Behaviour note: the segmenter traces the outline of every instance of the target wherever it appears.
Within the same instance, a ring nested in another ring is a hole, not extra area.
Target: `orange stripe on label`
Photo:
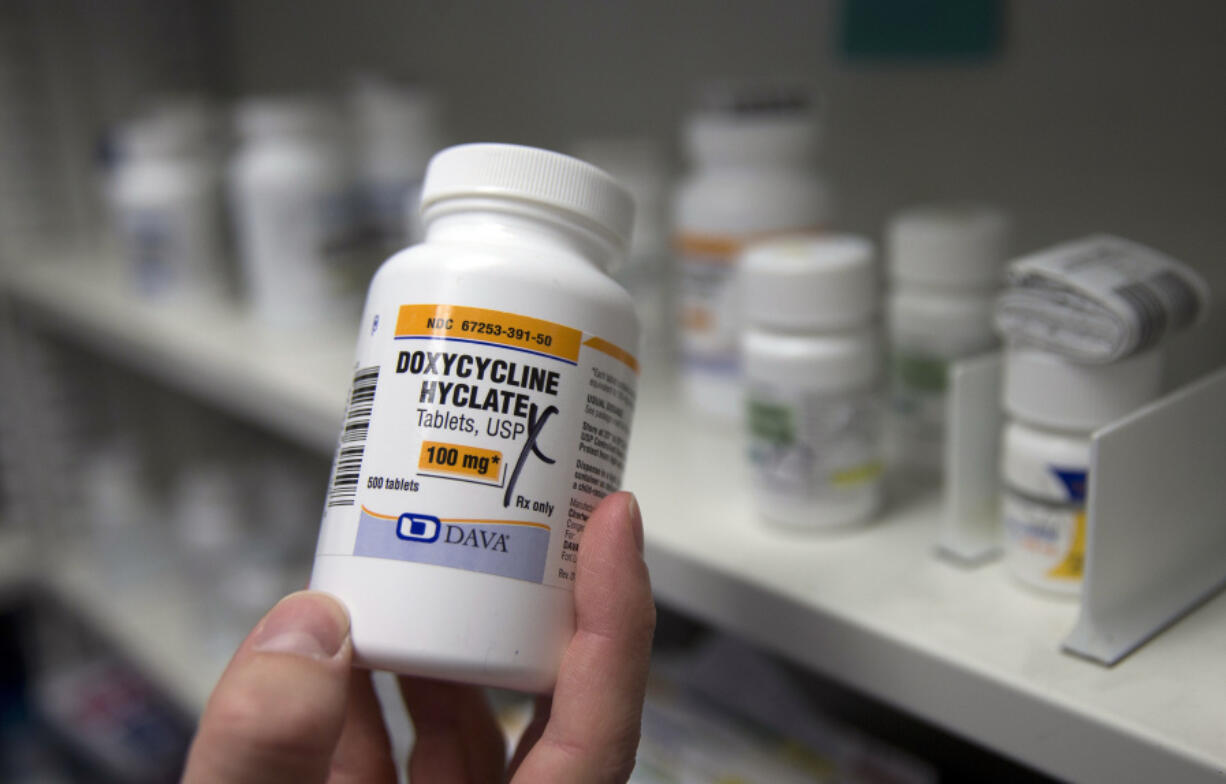
[[[576,363],[579,355],[582,333],[578,330],[551,322],[497,310],[440,304],[401,305],[398,315],[395,333],[396,337],[425,337],[456,338],[496,344],[526,350]]]
[[[683,255],[719,257],[727,258],[735,256],[741,248],[745,239],[737,237],[713,235],[681,234],[675,240],[675,248]]]
[[[583,345],[587,346],[604,353],[622,362],[632,369],[635,373],[639,373],[639,365],[636,358],[631,354],[623,349],[601,338],[594,336],[584,341]]]
[[[548,531],[552,530],[550,526],[539,522],[508,520],[464,518],[439,518],[439,522],[450,523],[479,524],[506,525],[534,527]],[[377,513],[362,505],[362,511],[371,516],[380,519],[392,521],[398,521],[400,516]]]
[[[474,524],[512,525],[519,526],[536,527],[548,531],[553,530],[547,525],[537,522],[491,519],[451,518],[440,518],[440,522]]]
[[[681,234],[676,237],[674,244],[677,251],[681,254],[692,258],[686,260],[718,264],[733,264],[745,245],[758,240],[783,236],[811,236],[822,233],[822,228],[817,226],[806,228],[753,233],[748,235],[688,234]]]

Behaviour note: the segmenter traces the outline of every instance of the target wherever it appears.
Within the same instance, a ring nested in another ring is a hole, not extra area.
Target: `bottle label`
[[[761,383],[751,383],[747,391],[750,463],[759,487],[766,492],[786,495],[799,500],[835,499],[859,491],[865,485],[878,480],[882,472],[881,439],[881,405],[876,394],[867,390],[829,394],[784,389]]]
[[[896,347],[890,358],[890,407],[893,429],[901,443],[899,448],[917,460],[923,455],[939,455],[944,438],[945,424],[945,408],[950,360],[932,353],[903,347]]]
[[[1009,266],[1009,287],[1003,294],[995,311],[997,329],[1012,342],[1026,342],[1080,361],[1107,363],[1137,353],[1161,342],[1167,336],[1203,319],[1209,304],[1209,289],[1205,280],[1185,263],[1138,243],[1110,235],[1095,235],[1062,244],[1014,261]]]
[[[740,239],[689,235],[682,235],[679,240],[679,286],[680,346],[683,362],[689,367],[702,372],[735,377],[737,371],[738,305],[734,283],[735,264],[742,245]]]
[[[445,304],[402,304],[383,325],[375,313],[363,340],[373,346],[372,361],[357,370],[334,464],[318,554],[363,556],[445,566],[566,588],[572,588],[580,539],[589,515],[600,499],[620,486],[635,399],[638,364],[633,355],[603,339],[560,324],[502,311]]]
[[[1065,490],[1065,497],[1058,499],[1043,498],[1012,487],[1006,487],[1002,505],[1002,516],[1005,532],[1007,557],[1014,570],[1036,582],[1054,585],[1076,585],[1083,577],[1086,530],[1086,493],[1087,471],[1051,467],[1051,471]]]
[[[184,266],[182,259],[181,239],[182,229],[175,225],[174,212],[167,210],[138,210],[125,214],[121,222],[121,229],[133,267],[136,286],[140,293],[147,296],[157,296],[175,288]]]

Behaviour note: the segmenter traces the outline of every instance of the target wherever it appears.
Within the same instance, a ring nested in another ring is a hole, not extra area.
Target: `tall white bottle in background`
[[[373,239],[381,261],[389,254],[420,240],[422,231],[419,216],[421,183],[430,157],[444,145],[439,98],[426,88],[400,84],[372,76],[362,76],[355,82],[351,96],[356,115],[360,198],[365,224]]]
[[[287,98],[250,99],[239,107],[237,119],[242,144],[231,165],[231,192],[243,290],[257,319],[273,327],[287,328],[316,323],[355,320],[370,271],[360,263],[360,249],[357,245],[352,168],[337,121],[324,104],[309,99]]]
[[[120,156],[111,185],[111,198],[118,237],[129,279],[140,294],[149,298],[217,298],[226,290],[220,195],[220,175],[205,115],[168,109],[131,121],[120,134]]]
[[[887,302],[887,324],[890,347],[888,443],[891,464],[914,476],[931,479],[939,475],[943,459],[946,395],[949,367],[954,361],[993,349],[999,342],[992,326],[993,307],[1003,281],[1003,266],[1008,254],[1009,221],[1002,211],[985,205],[932,205],[913,208],[899,213],[889,223],[886,237],[890,290]]]
[[[735,267],[740,250],[747,241],[778,233],[819,229],[827,224],[830,214],[830,193],[816,166],[819,116],[807,91],[756,86],[733,86],[708,89],[698,110],[684,124],[684,150],[693,168],[680,184],[674,201],[675,243],[679,264],[679,317],[682,391],[686,402],[702,412],[727,421],[738,419],[741,409],[737,340],[739,328]]]

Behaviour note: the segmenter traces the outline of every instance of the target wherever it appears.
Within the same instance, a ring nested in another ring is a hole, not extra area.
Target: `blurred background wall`
[[[889,213],[915,201],[988,198],[1015,211],[1019,252],[1092,231],[1113,231],[1164,250],[1204,271],[1218,295],[1226,291],[1226,143],[1226,3],[1177,0],[1156,5],[1092,0],[1075,3],[1005,2],[1000,51],[984,58],[848,57],[845,45],[846,6],[832,0],[566,2],[562,0],[427,3],[374,0],[359,3],[265,1],[228,3],[222,38],[228,50],[228,88],[240,93],[335,84],[354,68],[370,68],[436,85],[448,99],[450,122],[461,140],[502,140],[563,148],[579,136],[637,133],[674,141],[696,85],[707,77],[797,75],[815,80],[826,105],[824,166],[836,186],[840,227],[877,236]],[[1180,381],[1226,361],[1226,314],[1219,306],[1210,325],[1172,345],[1171,380]]]

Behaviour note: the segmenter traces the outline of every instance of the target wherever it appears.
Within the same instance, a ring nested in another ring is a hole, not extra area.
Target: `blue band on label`
[[[424,514],[406,513],[395,519],[384,519],[362,511],[353,555],[408,561],[443,566],[542,583],[550,534],[545,528],[520,523],[476,522],[457,520],[451,521]]]
[[[1051,470],[1065,487],[1068,493],[1069,500],[1077,502],[1084,502],[1086,498],[1087,486],[1087,471],[1075,469],[1064,469],[1052,466]]]

